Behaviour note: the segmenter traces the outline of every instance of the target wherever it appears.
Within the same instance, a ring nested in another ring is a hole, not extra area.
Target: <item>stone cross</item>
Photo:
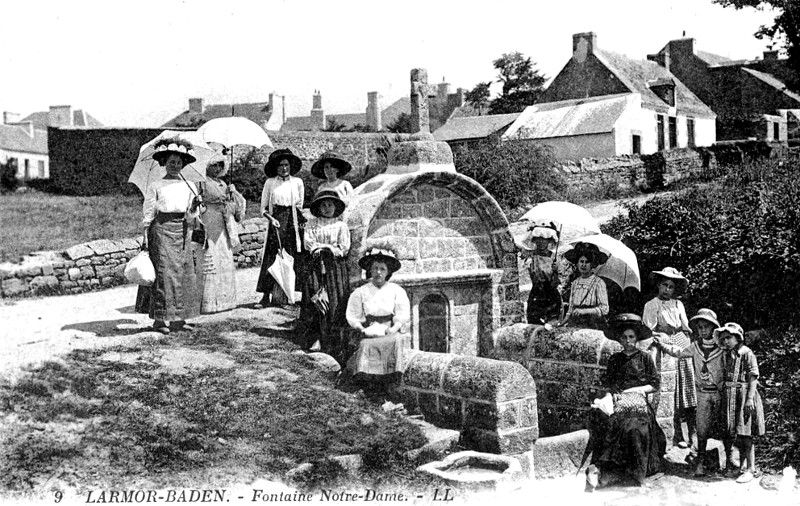
[[[412,133],[421,132],[426,133],[430,133],[430,126],[428,96],[434,88],[428,84],[427,69],[412,69],[410,74],[411,88],[411,113]]]

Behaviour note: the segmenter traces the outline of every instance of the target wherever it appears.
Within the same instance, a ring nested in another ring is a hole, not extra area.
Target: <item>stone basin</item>
[[[500,491],[511,490],[520,486],[519,480],[523,477],[521,465],[517,459],[509,456],[471,451],[462,451],[448,456],[440,461],[435,461],[421,466],[416,470],[436,477],[457,488],[478,489],[486,489]]]

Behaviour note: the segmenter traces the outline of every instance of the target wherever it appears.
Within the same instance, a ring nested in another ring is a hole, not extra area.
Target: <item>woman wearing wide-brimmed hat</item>
[[[573,249],[565,253],[564,257],[575,266],[579,275],[571,284],[570,289],[569,307],[564,319],[561,323],[584,328],[603,328],[605,324],[605,319],[609,312],[609,306],[606,286],[604,281],[594,273],[594,269],[608,260],[608,256],[600,251],[596,245],[589,243],[582,243],[578,242]]]
[[[628,478],[643,486],[645,478],[659,472],[662,466],[661,458],[666,449],[666,439],[656,420],[654,411],[647,396],[660,390],[660,374],[651,355],[637,348],[637,342],[652,338],[651,330],[645,326],[638,315],[626,313],[617,315],[610,320],[604,334],[610,339],[618,341],[622,346],[623,350],[610,356],[606,370],[605,385],[614,400],[613,414],[602,423],[592,423],[590,436],[592,457],[591,463],[599,470],[599,485],[606,485]],[[593,410],[593,417],[603,416]],[[587,470],[587,477],[593,475]]]
[[[334,190],[324,190],[316,194],[309,208],[313,216],[306,225],[304,239],[305,249],[311,254],[308,263],[308,277],[310,300],[303,302],[305,314],[310,314],[312,322],[306,331],[319,339],[321,351],[335,356],[341,347],[337,338],[339,331],[345,324],[345,309],[350,292],[349,273],[347,258],[351,244],[348,227],[340,218],[345,208],[345,203]]]
[[[145,245],[155,269],[156,277],[152,287],[140,287],[136,305],[137,312],[146,312],[154,320],[153,329],[163,334],[170,334],[170,322],[174,322],[176,330],[190,330],[194,327],[185,321],[199,314],[200,304],[200,294],[198,290],[194,257],[194,248],[191,243],[192,230],[198,225],[198,219],[202,206],[202,199],[198,198],[198,190],[195,184],[182,178],[181,171],[186,165],[195,161],[192,144],[185,139],[161,139],[154,147],[153,159],[166,169],[166,175],[149,186],[144,201],[142,226],[145,233]]]
[[[528,233],[524,239],[518,243],[522,252],[521,256],[528,265],[531,282],[531,288],[528,299],[526,312],[528,324],[542,324],[553,318],[558,318],[561,308],[561,297],[558,288],[560,282],[559,273],[556,262],[555,250],[558,239],[558,233],[555,225],[550,222],[532,222],[528,228]]]
[[[346,311],[347,322],[354,331],[359,346],[347,362],[346,368],[347,374],[388,375],[402,371],[403,363],[403,351],[410,336],[404,330],[410,319],[410,302],[405,290],[398,285],[389,281],[393,273],[400,269],[401,265],[394,250],[386,244],[368,248],[359,261],[359,265],[368,274],[368,282],[353,291],[349,298]]]
[[[683,303],[675,297],[685,292],[688,286],[688,280],[674,267],[666,267],[661,270],[651,272],[650,279],[657,289],[657,295],[645,304],[642,317],[645,325],[655,332],[664,336],[664,343],[683,349],[691,344],[691,330]],[[675,433],[673,437],[673,445],[685,448],[696,443],[697,436],[695,423],[697,400],[693,362],[691,358],[680,358],[677,362],[677,370],[674,403],[674,419]],[[682,419],[686,420],[689,442],[684,441],[682,423]]]
[[[198,185],[205,205],[201,218],[205,231],[205,237],[199,269],[202,280],[202,294],[201,313],[212,313],[227,310],[236,307],[236,290],[235,267],[233,252],[234,248],[239,245],[238,228],[236,224],[244,218],[246,201],[233,185],[228,185],[223,179],[229,170],[227,157],[217,153],[209,160],[206,172],[207,180]]]
[[[294,268],[296,275],[296,285],[303,286],[303,273],[302,256],[303,248],[301,227],[305,222],[302,212],[304,197],[304,185],[302,179],[293,176],[301,170],[302,162],[289,148],[272,151],[264,168],[267,179],[263,188],[260,207],[262,215],[268,219],[269,223],[261,267],[257,284],[256,291],[262,293],[262,299],[254,307],[258,309],[271,305],[279,305],[287,300],[268,270],[277,257],[279,245],[295,259]]]
[[[326,190],[332,190],[337,192],[342,200],[347,203],[354,191],[350,182],[341,178],[346,174],[352,170],[352,165],[338,153],[334,151],[326,151],[312,166],[311,171],[312,175],[324,180],[317,189],[317,193]]]

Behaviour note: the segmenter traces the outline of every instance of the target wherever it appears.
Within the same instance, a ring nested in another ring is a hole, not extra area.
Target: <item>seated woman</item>
[[[579,327],[599,329],[604,327],[605,318],[609,312],[609,306],[606,286],[604,281],[594,273],[594,269],[608,260],[608,256],[601,252],[595,245],[587,243],[577,243],[574,248],[563,255],[569,262],[575,265],[579,276],[572,283],[570,289],[569,307],[561,325],[569,325]]]
[[[660,376],[651,355],[638,349],[635,344],[652,336],[650,329],[645,326],[638,315],[625,313],[615,316],[605,333],[608,338],[618,340],[624,349],[609,358],[606,372],[605,385],[613,398],[613,414],[606,419],[598,420],[599,417],[606,417],[598,410],[592,409],[593,422],[590,426],[591,440],[592,466],[587,471],[587,481],[599,471],[598,481],[586,486],[607,485],[630,477],[639,485],[644,485],[646,477],[659,472],[661,468],[661,458],[666,450],[666,437],[656,421],[655,413],[646,396],[660,390]]]
[[[368,282],[352,292],[347,303],[346,319],[350,327],[355,330],[353,337],[357,344],[357,348],[347,362],[344,377],[362,373],[369,375],[388,375],[402,371],[404,347],[409,338],[408,333],[401,333],[401,328],[410,321],[410,301],[404,289],[398,285],[389,281],[393,273],[397,271],[401,265],[395,252],[387,248],[373,248],[368,250],[359,261],[359,266],[369,274]]]

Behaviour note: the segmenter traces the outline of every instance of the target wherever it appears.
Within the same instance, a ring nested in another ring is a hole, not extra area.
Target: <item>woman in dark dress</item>
[[[651,331],[643,325],[640,316],[633,314],[620,314],[613,319],[605,333],[608,338],[618,340],[624,350],[611,356],[607,366],[605,384],[613,398],[614,413],[606,419],[598,410],[592,410],[594,421],[590,427],[592,446],[592,464],[596,468],[587,470],[587,477],[599,471],[599,484],[606,485],[629,478],[641,486],[645,484],[645,478],[661,471],[661,459],[666,450],[666,437],[656,421],[655,413],[648,399],[648,394],[656,393],[660,388],[660,376],[652,356],[636,348],[637,342],[651,337]],[[598,483],[589,483],[595,487]]]

